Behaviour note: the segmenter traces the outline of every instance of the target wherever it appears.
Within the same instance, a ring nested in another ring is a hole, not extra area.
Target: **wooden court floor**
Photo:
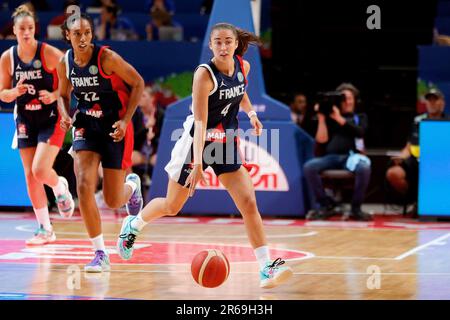
[[[314,222],[291,219],[264,219],[272,256],[285,258],[294,271],[294,275],[290,282],[275,289],[265,290],[259,288],[258,267],[246,237],[242,219],[218,217],[200,218],[195,216],[166,218],[146,227],[138,239],[134,257],[129,261],[121,261],[115,250],[115,242],[124,215],[105,212],[103,216],[104,235],[112,263],[112,272],[100,274],[86,274],[82,271],[83,265],[92,259],[91,246],[80,218],[76,216],[70,220],[64,220],[56,214],[52,215],[54,227],[57,235],[57,242],[43,247],[25,247],[24,240],[33,234],[36,224],[31,213],[0,213],[0,299],[197,299],[256,300],[363,299],[450,299],[450,223],[422,223],[397,217],[386,218],[378,216],[375,222],[342,222],[338,221]],[[190,272],[190,261],[197,252],[207,248],[220,248],[227,256],[232,264],[229,279],[221,286],[213,289],[202,288],[193,281]]]

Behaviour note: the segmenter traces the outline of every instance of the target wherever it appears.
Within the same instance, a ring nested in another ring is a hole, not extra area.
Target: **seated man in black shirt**
[[[351,208],[351,213],[354,218],[367,221],[371,220],[371,216],[360,209],[368,186],[371,172],[370,160],[359,153],[364,150],[363,137],[368,125],[367,116],[364,114],[354,114],[355,102],[359,94],[358,90],[353,85],[344,83],[339,86],[336,90],[346,95],[339,108],[334,105],[332,113],[328,116],[318,112],[318,125],[315,137],[317,143],[324,144],[325,156],[314,158],[304,164],[304,173],[305,177],[317,203],[313,204],[314,211],[307,217],[317,219],[326,218],[335,206],[334,200],[326,195],[320,175],[321,172],[328,169],[344,169],[353,171],[355,175],[355,184]]]
[[[403,196],[409,201],[417,201],[418,194],[419,154],[419,126],[421,121],[426,119],[439,120],[449,120],[449,117],[444,114],[445,104],[444,96],[439,90],[432,88],[425,94],[427,112],[415,117],[411,129],[411,133],[406,145],[402,150],[399,156],[393,157],[391,161],[392,166],[387,170],[386,179],[393,189]]]

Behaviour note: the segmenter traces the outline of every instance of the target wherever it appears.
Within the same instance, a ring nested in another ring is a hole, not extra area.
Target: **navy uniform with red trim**
[[[207,64],[202,64],[198,66],[196,70],[201,67],[207,69],[214,84],[214,88],[210,93],[208,99],[208,112],[207,131],[205,143],[205,150],[203,156],[203,168],[211,167],[217,176],[223,173],[233,172],[238,170],[243,162],[242,158],[239,151],[239,138],[235,135],[238,128],[238,121],[237,117],[242,99],[245,93],[247,85],[242,57],[234,55],[235,67],[234,73],[231,77],[224,74],[219,71],[212,61]],[[168,173],[170,178],[183,186],[192,168],[193,156],[194,116],[192,113],[186,119],[183,125],[184,131],[183,135],[177,142],[172,150],[170,162],[166,165],[165,169]]]
[[[12,46],[9,50],[10,55],[13,87],[23,78],[24,82],[28,87],[27,92],[16,99],[15,111],[16,131],[13,145],[17,144],[18,148],[36,147],[39,142],[47,143],[61,148],[66,133],[59,127],[59,114],[56,101],[47,105],[39,100],[39,91],[44,90],[51,92],[55,91],[58,86],[58,78],[56,68],[52,71],[48,70],[45,59],[44,54],[45,43],[38,42],[37,49],[34,57],[29,63],[25,63],[18,57],[17,46]]]
[[[73,87],[73,92],[77,101],[77,111],[73,134],[73,150],[78,151],[83,150],[92,151],[100,154],[103,168],[118,169],[125,169],[131,167],[131,157],[133,146],[133,131],[132,122],[128,125],[124,139],[116,143],[110,135],[114,130],[111,126],[125,114],[130,94],[130,88],[117,74],[106,75],[102,69],[100,60],[102,53],[107,47],[94,45],[93,53],[90,61],[83,67],[79,67],[74,61],[73,49],[68,50],[65,55],[66,75]]]

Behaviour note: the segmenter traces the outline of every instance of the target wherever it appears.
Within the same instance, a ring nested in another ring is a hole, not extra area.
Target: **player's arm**
[[[17,84],[15,88],[11,88],[12,78],[11,73],[10,75],[11,63],[10,58],[8,50],[1,55],[0,60],[0,100],[4,102],[9,103],[15,100],[19,96],[27,92],[27,85],[22,83],[25,80],[21,79]]]
[[[47,67],[50,71],[54,71],[58,66],[59,62],[63,57],[63,53],[58,49],[50,45],[46,44],[44,48],[44,55]],[[46,104],[50,104],[57,100],[59,96],[59,91],[58,86],[54,91],[50,92],[46,90],[39,90],[39,100]]]
[[[72,86],[68,79],[66,75],[66,65],[63,56],[58,64],[57,70],[59,82],[58,89],[59,90],[58,95],[59,96],[58,103],[58,109],[61,116],[60,125],[63,130],[67,131],[71,127],[72,123],[71,118],[69,114],[70,102],[70,97]]]
[[[103,70],[108,74],[115,73],[125,82],[131,87],[131,90],[126,112],[122,120],[128,124],[131,120],[134,113],[138,105],[140,99],[142,95],[144,88],[144,81],[140,74],[136,70],[136,69],[127,62],[119,55],[112,50],[106,49],[102,57],[105,56],[103,60],[102,65]]]
[[[196,183],[201,180],[205,181],[203,174],[203,169],[202,165],[203,161],[203,151],[205,142],[208,117],[208,100],[209,94],[214,87],[209,71],[202,67],[200,67],[195,72],[193,81],[192,98],[192,106],[194,117],[194,122],[195,130],[194,128],[193,149],[194,167],[190,174],[186,180],[185,187],[190,187],[189,195],[192,196],[194,192]]]
[[[106,49],[101,58],[102,68],[107,74],[115,73],[125,82],[131,87],[131,90],[129,99],[125,114],[122,119],[113,124],[115,131],[109,135],[117,142],[121,141],[125,135],[126,129],[138,105],[138,103],[142,95],[144,88],[144,81],[140,74],[136,70],[136,69],[127,62],[119,55],[111,50]]]
[[[247,94],[248,93],[245,93],[240,105],[241,108],[246,112],[250,119],[251,124],[254,129],[254,134],[258,136],[261,135],[263,126],[261,122],[259,120],[257,114],[254,110],[252,106],[251,102]],[[243,64],[244,66],[244,71],[247,79],[250,69],[250,65],[248,61],[244,60]]]

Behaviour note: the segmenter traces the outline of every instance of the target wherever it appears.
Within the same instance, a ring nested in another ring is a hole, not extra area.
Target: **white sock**
[[[99,236],[90,239],[94,247],[95,251],[100,250],[104,251],[107,254],[104,242],[103,236],[101,233]]]
[[[126,185],[130,186],[132,190],[132,194],[134,193],[137,188],[137,186],[135,182],[130,180],[126,182],[125,181],[125,185]]]
[[[52,187],[53,191],[56,197],[57,196],[58,196],[65,193],[66,191],[66,186],[61,178],[62,177],[58,177],[58,182],[56,186]]]
[[[266,266],[267,262],[269,262],[271,261],[270,257],[269,248],[267,245],[265,245],[254,249],[254,253],[257,259],[261,269],[262,269]]]
[[[49,216],[48,207],[44,207],[39,209],[33,208],[34,211],[39,224],[43,226],[44,229],[48,231],[52,230],[52,225],[51,225]]]
[[[144,221],[142,217],[142,214],[141,211],[131,223],[131,227],[138,230],[139,231],[141,231],[148,223]]]

